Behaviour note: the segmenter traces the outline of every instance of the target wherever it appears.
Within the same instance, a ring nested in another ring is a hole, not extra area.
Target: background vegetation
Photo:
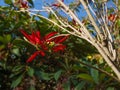
[[[69,37],[64,43],[65,46],[66,44],[66,49],[62,52],[52,53],[54,52],[47,52],[45,58],[40,55],[39,55],[31,62],[30,63],[26,63],[26,61],[36,49],[33,45],[24,40],[23,35],[19,30],[23,29],[29,34],[33,32],[34,31],[40,31],[41,35],[44,36],[49,33],[55,31],[60,32],[58,33],[66,34],[66,32],[61,31],[58,27],[44,19],[40,17],[33,15],[29,15],[31,14],[27,11],[19,11],[22,10],[26,10],[29,8],[34,6],[32,0],[28,0],[28,7],[27,4],[26,4],[22,6],[14,3],[12,3],[12,0],[4,0],[7,5],[8,3],[8,6],[0,6],[0,90],[55,90],[119,90],[120,88],[120,81],[113,77],[114,75],[113,71],[111,69],[105,62],[101,56],[98,52],[94,47],[84,40],[76,37],[74,36],[69,36]],[[120,21],[120,17],[117,17],[117,18],[114,26],[115,30],[113,34],[117,37],[115,37],[116,45],[118,52],[120,51],[119,46],[120,41],[119,38]],[[50,13],[48,17],[54,20],[54,15],[53,17]],[[111,8],[109,14],[113,13],[112,9]],[[120,3],[119,2],[118,7],[119,8],[120,7]],[[90,24],[85,21],[87,24],[85,25],[89,25]],[[120,12],[115,13],[119,15]],[[73,26],[73,22],[69,22],[72,24]]]

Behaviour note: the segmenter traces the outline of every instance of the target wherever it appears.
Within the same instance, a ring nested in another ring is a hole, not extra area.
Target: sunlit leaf
[[[18,56],[20,56],[20,53],[19,48],[14,48],[13,50],[12,48],[12,53],[13,53]]]
[[[12,0],[5,0],[3,1],[7,4],[12,4]]]
[[[9,34],[5,36],[6,40],[6,42],[10,42],[11,40],[11,35]]]
[[[117,20],[117,24],[120,28],[120,19]]]
[[[0,37],[0,42],[2,42],[4,44],[8,44],[11,40],[11,35],[7,34],[9,35],[1,36]]]
[[[94,82],[93,78],[88,74],[82,73],[78,75],[77,76],[77,77],[82,79],[85,80],[92,82]]]
[[[33,77],[34,73],[34,69],[30,67],[29,67],[27,72],[30,77]]]
[[[58,70],[60,71],[57,71],[54,75],[55,80],[57,81],[59,78],[62,72],[62,70]]]

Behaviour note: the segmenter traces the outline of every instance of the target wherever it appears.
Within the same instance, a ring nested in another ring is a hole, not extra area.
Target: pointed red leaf
[[[35,52],[28,58],[27,63],[31,62],[31,60],[32,62],[34,58],[35,59],[37,55],[41,54],[39,55],[44,56],[45,56],[45,53],[44,52],[40,50],[41,51],[37,51]]]
[[[24,30],[20,30],[20,31],[30,42],[31,38]]]
[[[34,61],[32,60],[36,58],[36,56],[40,53],[37,51],[35,52],[28,58],[27,63],[32,62],[30,61]]]
[[[28,40],[33,44],[36,44],[36,42],[33,36],[34,35],[30,35],[28,36],[32,39]]]
[[[39,53],[41,56],[45,56],[45,53],[43,51],[39,51]]]
[[[60,36],[55,38],[54,41],[56,43],[61,43],[65,41],[69,36],[70,35],[66,36]]]
[[[67,47],[61,44],[59,45],[58,45],[54,47],[53,47],[52,51],[53,49],[53,53],[54,52],[62,51]]]
[[[40,39],[40,31],[36,31],[35,36],[36,34],[36,37]]]
[[[59,4],[52,4],[52,6],[59,7],[61,5]]]
[[[58,33],[56,32],[52,32],[48,34],[44,37],[45,39],[46,40],[50,38],[56,34]]]
[[[52,4],[52,6],[59,7],[61,5],[58,3],[54,4]],[[60,0],[63,2],[64,2],[64,0]]]
[[[33,37],[36,45],[38,42],[40,45],[41,42],[40,37],[40,33],[41,32],[37,31],[33,33]]]

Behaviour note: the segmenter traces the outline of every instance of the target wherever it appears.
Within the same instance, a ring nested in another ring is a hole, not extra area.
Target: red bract
[[[59,7],[61,6],[60,3],[54,3],[56,4],[52,4],[52,6]],[[60,0],[63,2],[64,2],[64,0]]]
[[[111,14],[108,16],[108,20],[111,20],[109,21],[114,22],[116,18],[116,15],[115,14]]]
[[[65,41],[68,37],[68,35],[66,36],[58,36],[54,37],[55,35],[56,33],[57,35],[57,32],[54,32],[50,33],[44,37],[44,41],[48,43],[49,46],[52,46],[51,50],[55,52],[62,51],[67,47],[62,44],[61,43]]]
[[[16,0],[13,2],[15,3],[13,4],[19,8],[24,8],[24,9],[28,8],[28,1],[26,0]]]
[[[31,55],[28,59],[27,62],[31,62],[37,55],[45,56],[45,51],[50,50],[54,52],[62,51],[67,47],[62,44],[61,43],[65,41],[68,37],[68,34],[67,36],[61,35],[63,36],[54,36],[58,33],[56,32],[52,32],[46,35],[42,38],[40,35],[40,32],[38,31],[34,32],[33,30],[32,34],[28,34],[23,30],[21,30],[21,32],[25,37],[32,45],[36,46],[38,50]]]
[[[28,8],[28,2],[23,0],[21,2],[21,8]]]
[[[54,46],[52,50],[53,50],[53,52],[63,51],[63,50],[67,47],[61,44],[60,44],[56,46]]]
[[[27,63],[31,62],[32,60],[36,58],[37,55],[45,56],[45,53],[42,51],[37,51],[35,52],[28,58]]]
[[[31,35],[27,34],[24,30],[21,30],[21,32],[25,37],[25,38],[33,44],[41,44],[40,36],[40,32],[38,31],[34,32],[33,31]]]

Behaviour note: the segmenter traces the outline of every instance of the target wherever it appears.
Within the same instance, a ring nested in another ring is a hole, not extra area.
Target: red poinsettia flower
[[[39,44],[39,47],[43,47],[41,48],[45,50],[46,48],[46,46],[42,44],[41,40],[40,33],[39,31],[33,32],[31,33],[33,34],[27,34],[24,30],[20,30],[21,32],[29,42],[33,45],[38,46]],[[35,52],[28,58],[27,62],[31,62],[32,60],[36,58],[37,55],[45,56],[45,55],[44,51],[40,50],[39,50]]]
[[[46,35],[42,38],[40,35],[40,32],[38,31],[34,32],[33,30],[32,34],[28,34],[23,30],[21,30],[21,32],[25,37],[31,44],[37,46],[35,47],[41,48],[35,52],[28,58],[27,62],[31,62],[37,55],[45,56],[45,51],[48,51],[46,50],[50,51],[48,49],[52,49],[50,50],[54,52],[62,51],[67,47],[62,44],[61,43],[65,41],[68,37],[68,35],[64,36],[65,35],[61,36],[54,36],[58,33],[56,32],[52,32]]]
[[[34,32],[33,31],[31,35],[27,34],[24,30],[20,30],[21,32],[25,37],[25,38],[33,44],[41,44],[40,36],[40,32],[38,31]]]
[[[49,45],[49,47],[51,47],[51,49],[53,52],[63,51],[67,47],[60,43],[64,42],[68,38],[69,35],[65,36],[64,35],[62,36],[62,35],[61,36],[55,36],[57,34],[57,32],[53,32],[48,34],[44,37],[43,41],[45,41]],[[55,37],[54,36],[55,36]]]

